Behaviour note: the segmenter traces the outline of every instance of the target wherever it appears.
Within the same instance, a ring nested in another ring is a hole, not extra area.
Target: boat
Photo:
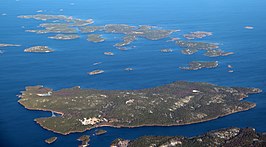
[[[115,54],[112,52],[104,52],[104,56],[105,55],[113,56]]]
[[[247,29],[251,29],[250,30],[255,28],[251,26],[246,26],[243,28]]]
[[[126,68],[123,70],[128,71],[133,71],[133,68]]]
[[[161,49],[163,50],[159,50],[164,53],[169,53],[174,51],[171,49]]]
[[[102,70],[95,70],[88,73],[90,75],[95,75],[100,74],[105,72]]]

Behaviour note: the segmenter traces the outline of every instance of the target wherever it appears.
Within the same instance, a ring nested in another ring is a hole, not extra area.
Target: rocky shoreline
[[[259,133],[253,128],[240,128],[232,127],[230,128],[226,128],[218,130],[208,132],[204,134],[197,136],[190,137],[178,136],[143,136],[138,138],[134,140],[127,140],[119,138],[115,140],[111,143],[111,147],[143,147],[152,146],[156,147],[167,146],[167,147],[171,146],[175,146],[179,147],[184,146],[195,147],[218,146],[226,146],[230,147],[235,146],[248,146],[259,147],[266,146],[266,133]]]

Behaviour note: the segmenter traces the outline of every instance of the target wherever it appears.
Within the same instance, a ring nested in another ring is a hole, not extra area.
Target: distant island
[[[0,42],[0,47],[17,47],[22,45],[14,44],[1,44]]]
[[[25,52],[38,53],[46,53],[53,52],[55,51],[51,49],[47,46],[35,46],[33,47],[27,48],[23,51]]]
[[[180,67],[180,69],[187,70],[199,70],[205,68],[214,68],[218,67],[219,64],[218,61],[194,61],[190,62],[188,67]]]
[[[112,33],[123,34],[127,35],[123,38],[124,42],[116,44],[115,46],[124,46],[129,44],[133,41],[136,40],[136,37],[142,37],[151,40],[157,40],[162,39],[167,37],[174,32],[178,31],[176,30],[172,30],[154,29],[154,27],[145,25],[137,26],[132,26],[124,24],[107,24],[103,26],[87,26],[93,23],[93,19],[84,20],[76,18],[71,17],[73,16],[57,15],[52,15],[39,14],[35,15],[24,15],[18,16],[18,18],[27,19],[34,19],[43,21],[52,20],[56,20],[60,22],[43,23],[38,26],[45,29],[37,30],[26,30],[26,32],[31,32],[40,34],[49,33],[70,33],[75,34],[73,33],[78,33],[77,29],[78,30],[82,33],[93,33],[97,31],[103,31],[106,33]],[[102,39],[99,40],[99,34],[91,34],[88,36],[90,41],[91,40],[95,40],[95,42],[102,42]]]
[[[264,133],[260,133],[256,132],[256,130],[252,128],[225,128],[227,129],[222,129],[214,131],[211,131],[202,135],[198,136],[190,137],[191,138],[180,136],[144,136],[134,140],[116,139],[116,140],[112,142],[111,147],[208,147],[206,146],[213,147],[217,146],[228,147],[244,146],[247,147],[261,147],[266,146],[266,134]]]
[[[81,19],[70,16],[62,15],[56,15],[38,14],[34,15],[21,15],[17,18],[26,19],[33,19],[45,22],[39,24],[38,29],[34,29],[26,30],[26,32],[31,32],[39,34],[53,33],[57,35],[47,37],[51,39],[62,40],[70,40],[82,38],[81,35],[87,35],[87,41],[95,43],[101,43],[107,40],[103,36],[102,38],[102,34],[119,34],[123,35],[119,42],[113,44],[114,47],[120,50],[124,51],[128,49],[130,44],[135,41],[139,38],[143,38],[154,41],[169,38],[171,34],[181,31],[177,29],[175,30],[169,30],[158,27],[147,25],[140,25],[136,26],[125,24],[107,24],[98,26],[93,24],[95,22],[91,19]],[[226,56],[234,54],[234,52],[229,52],[223,51],[217,43],[212,43],[197,41],[190,41],[196,39],[201,39],[213,35],[213,32],[201,31],[193,31],[195,32],[186,33],[182,35],[184,39],[177,38],[173,38],[165,42],[174,42],[181,50],[182,54],[187,55],[191,55],[203,50],[204,51],[203,55],[209,57],[215,57]],[[189,63],[190,67],[181,67],[181,69],[193,70],[198,69],[204,68],[208,68],[210,64],[204,63],[204,65],[199,65],[200,61],[196,61]],[[173,52],[173,49],[169,48],[166,48],[159,50],[163,53],[168,53]],[[104,55],[114,55],[114,52],[105,52]],[[32,50],[31,52],[42,52],[42,50],[36,51]],[[52,50],[45,50],[48,52],[52,52]],[[210,66],[213,67],[218,66],[218,62],[216,66]],[[198,67],[195,67],[196,63]]]
[[[58,35],[47,37],[51,39],[62,40],[71,40],[80,38],[80,36],[75,34],[56,34]]]
[[[181,52],[186,55],[191,55],[196,53],[201,50],[205,50],[206,51],[204,55],[210,57],[227,56],[235,53],[231,52],[226,52],[220,49],[218,45],[213,43],[197,42],[184,41],[178,40],[177,39],[176,44],[182,48],[184,48]]]
[[[212,32],[197,31],[196,32],[192,32],[188,34],[184,34],[183,37],[187,38],[185,39],[190,39],[190,40],[198,38],[204,38],[208,36],[211,36],[212,34]]]
[[[262,90],[255,88],[223,87],[205,83],[186,82],[180,81],[158,87],[136,90],[107,90],[83,89],[76,87],[54,91],[52,89],[41,86],[32,86],[26,87],[26,91],[23,91],[18,102],[26,108],[30,110],[36,110],[49,111],[60,114],[60,116],[47,117],[43,118],[37,118],[34,120],[44,128],[64,135],[75,132],[83,132],[83,131],[104,126],[119,127],[161,126],[183,125],[207,121],[238,112],[248,110],[256,106],[257,104],[241,100],[251,94],[258,93]]]
[[[3,55],[5,51],[1,49],[1,48],[10,47],[17,47],[22,45],[14,44],[6,44],[0,43],[0,52],[0,56],[2,53]]]

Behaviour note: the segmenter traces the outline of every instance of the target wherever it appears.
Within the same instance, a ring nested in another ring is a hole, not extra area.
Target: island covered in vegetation
[[[145,38],[145,39],[154,41],[169,38],[173,33],[181,31],[178,29],[166,29],[149,25],[139,25],[117,24],[111,24],[95,25],[93,19],[83,19],[72,17],[74,16],[58,15],[37,14],[35,15],[21,15],[17,18],[26,19],[33,19],[38,20],[45,23],[40,23],[37,27],[37,29],[29,29],[24,31],[40,34],[47,34],[45,33],[55,34],[55,35],[47,37],[51,39],[63,40],[84,39],[83,35],[87,37],[87,41],[95,43],[100,43],[104,42],[110,38],[101,37],[106,34],[119,34],[119,40],[112,45],[119,50],[127,50],[129,45],[140,38]],[[196,31],[184,34],[183,35],[183,40],[179,38],[173,38],[165,42],[174,42],[180,49],[182,53],[186,55],[190,55],[194,54],[203,50],[204,51],[203,55],[209,57],[215,57],[226,56],[234,54],[234,52],[227,52],[221,49],[218,43],[214,43],[199,41],[198,40],[213,35],[213,32],[199,31]],[[173,49],[166,47],[166,48],[159,50],[163,53],[169,53],[174,51]],[[114,55],[114,53],[110,52],[106,52],[105,55]],[[195,65],[194,62],[189,64]],[[191,69],[189,68],[180,68],[183,69]],[[190,41],[195,39],[198,41]]]
[[[35,46],[33,47],[27,48],[23,51],[25,52],[40,53],[46,53],[53,52],[55,51],[51,49],[47,46]]]
[[[126,24],[107,24],[103,26],[91,26],[91,25],[94,21],[91,19],[85,20],[77,18],[71,17],[73,16],[57,15],[52,15],[39,14],[35,15],[24,15],[18,16],[18,18],[27,19],[34,19],[42,21],[46,21],[50,20],[57,21],[55,22],[43,23],[38,26],[44,29],[33,30],[35,29],[27,30],[25,31],[27,32],[31,32],[40,34],[49,33],[58,33],[62,34],[67,33],[74,34],[79,32],[84,34],[88,33],[92,33],[98,31],[109,33],[124,34],[125,36],[123,38],[123,42],[113,45],[119,47],[123,46],[128,45],[139,37],[145,38],[151,40],[157,40],[169,37],[170,34],[177,31],[178,30],[165,30],[146,25],[135,26],[131,26]],[[94,42],[102,42],[105,40],[100,36],[102,35],[95,34],[91,34],[89,35],[88,36],[88,40]],[[56,38],[61,37],[59,38],[65,37],[61,35],[54,38]]]
[[[190,62],[188,67],[180,67],[180,69],[187,70],[199,70],[205,68],[214,68],[218,67],[219,64],[218,61],[194,61]]]
[[[54,91],[52,89],[41,86],[29,86],[22,93],[18,102],[26,108],[32,110],[39,110],[55,112],[62,115],[51,117],[37,118],[34,120],[44,128],[64,135],[74,132],[82,132],[90,129],[104,126],[119,127],[159,126],[163,126],[182,125],[203,122],[234,113],[247,110],[256,106],[257,104],[241,100],[250,94],[262,92],[256,88],[223,87],[205,83],[184,82],[180,81],[158,87],[138,90],[107,90],[83,89],[76,87]]]

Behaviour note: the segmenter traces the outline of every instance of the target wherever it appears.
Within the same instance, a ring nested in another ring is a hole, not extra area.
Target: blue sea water
[[[0,43],[6,43],[21,44],[21,47],[11,47],[3,48],[4,54],[0,55],[0,146],[47,146],[43,140],[53,136],[59,136],[58,142],[48,146],[76,146],[80,143],[76,139],[83,134],[92,134],[94,130],[62,136],[43,129],[32,120],[38,117],[46,117],[52,114],[45,112],[27,110],[17,103],[18,97],[15,96],[27,86],[32,85],[43,85],[55,89],[66,88],[79,85],[83,88],[112,89],[139,89],[157,86],[180,80],[207,82],[224,86],[256,87],[266,91],[266,12],[266,0],[260,0],[164,0],[113,0],[55,0],[51,1],[45,0],[0,0],[0,14],[6,13],[8,15],[0,15]],[[201,30],[213,32],[213,36],[200,40],[207,42],[215,42],[221,44],[221,48],[226,51],[234,52],[236,54],[226,57],[210,58],[204,56],[200,53],[190,56],[181,55],[179,48],[173,43],[166,43],[167,38],[159,41],[150,41],[143,39],[139,39],[133,43],[137,47],[127,51],[121,51],[114,48],[113,44],[120,42],[119,35],[102,34],[108,40],[104,43],[98,44],[87,42],[85,36],[79,39],[70,41],[62,41],[47,39],[51,34],[38,35],[33,33],[26,33],[24,29],[34,29],[41,21],[18,19],[17,15],[36,14],[38,10],[45,10],[44,14],[61,14],[86,19],[90,18],[94,19],[96,25],[101,25],[113,23],[136,25],[151,25],[167,29],[181,29],[181,32],[174,33],[171,37],[180,37],[184,33]],[[91,136],[91,147],[100,147],[107,146],[116,138],[134,139],[144,135],[182,135],[189,136],[198,135],[211,130],[234,126],[239,127],[253,127],[260,131],[266,131],[266,92],[260,94],[252,95],[245,100],[257,103],[257,107],[251,110],[231,115],[207,122],[183,126],[165,127],[143,127],[131,129],[127,128],[118,128],[103,127],[109,132],[101,136]],[[215,69],[193,71],[183,71],[178,69],[179,66],[184,66],[189,62],[195,60],[212,61],[219,60],[220,66]],[[37,45],[47,45],[57,51],[50,54],[31,54],[23,53],[23,49]],[[97,76],[89,76],[85,73],[98,68],[102,69],[107,72]],[[173,48],[174,52],[170,54],[159,53],[161,48]],[[114,57],[103,56],[104,51],[111,51],[115,53]],[[234,65],[234,73],[228,73],[227,64]],[[123,71],[127,66],[136,69],[131,72]],[[254,26],[254,30],[247,30],[243,28],[248,25]],[[91,66],[95,62],[104,62],[97,66]]]

